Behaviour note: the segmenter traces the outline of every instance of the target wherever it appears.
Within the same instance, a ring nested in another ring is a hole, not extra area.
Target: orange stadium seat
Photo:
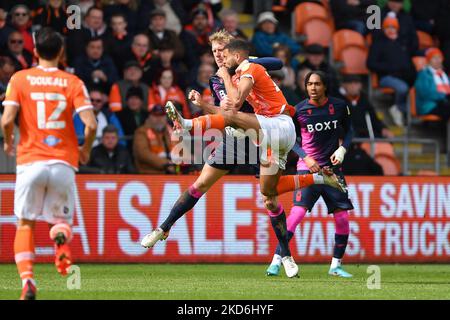
[[[419,42],[419,49],[426,49],[432,47],[436,46],[435,45],[434,41],[431,35],[425,32],[418,30],[417,29],[417,34]]]
[[[398,176],[401,172],[401,168],[400,161],[396,158],[391,156],[385,155],[379,155],[375,157],[375,161],[379,164],[380,164],[383,169],[383,172],[385,176]]]
[[[392,156],[390,157],[395,157],[395,155],[394,148],[392,144],[387,142],[376,142],[378,143],[374,143],[375,150],[374,151],[374,157],[381,155]],[[362,143],[361,145],[361,149],[363,149],[367,154],[371,155],[371,144],[369,143]]]
[[[415,118],[425,122],[432,122],[441,121],[440,117],[436,115],[419,115],[417,114],[416,103],[416,91],[414,87],[412,87],[409,92],[409,97],[408,97],[411,116],[411,118]]]
[[[307,22],[314,19],[322,20],[328,22],[330,19],[327,11],[321,4],[305,2],[297,5],[294,11],[294,19],[293,23],[295,27],[294,32],[297,34],[304,34],[304,27]]]
[[[304,33],[306,37],[305,45],[315,44],[319,44],[325,47],[329,47],[333,32],[332,28],[329,22],[323,20],[317,19],[313,19],[305,23],[304,28]]]
[[[343,67],[340,71],[345,74],[368,74],[368,70],[366,66],[366,62],[368,54],[368,50],[365,44],[365,41],[362,35],[355,31],[347,29],[343,29],[334,33],[332,41],[333,47],[333,57],[335,61],[343,62]]]
[[[399,175],[401,171],[401,166],[400,161],[396,158],[394,148],[392,144],[387,142],[378,142],[374,144],[374,154],[373,156],[374,160],[382,166],[385,175]],[[362,143],[361,148],[368,154],[372,157],[371,150],[371,143]]]
[[[421,56],[414,56],[412,59],[412,60],[417,72],[422,71],[420,70],[424,69],[427,64],[427,61],[425,57]]]

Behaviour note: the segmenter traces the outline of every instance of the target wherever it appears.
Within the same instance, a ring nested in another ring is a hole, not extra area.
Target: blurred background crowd
[[[206,0],[78,0],[16,1],[0,0],[0,91],[2,100],[8,81],[14,72],[36,65],[33,49],[32,32],[49,25],[66,38],[65,56],[59,67],[79,76],[87,86],[98,120],[98,138],[89,164],[81,169],[83,173],[149,173],[184,174],[198,171],[201,167],[189,165],[174,165],[170,152],[175,144],[170,140],[171,129],[163,107],[168,100],[172,100],[187,119],[196,116],[202,111],[187,101],[187,93],[192,89],[199,91],[205,99],[212,99],[208,81],[217,70],[208,40],[209,34],[223,28],[236,37],[250,41],[253,47],[252,55],[260,57],[273,56],[283,60],[284,67],[270,74],[280,87],[290,104],[295,105],[306,98],[304,76],[311,70],[325,70],[331,79],[329,93],[347,100],[350,107],[357,140],[347,154],[343,170],[348,174],[379,175],[396,175],[404,173],[400,159],[405,145],[397,143],[403,136],[434,139],[442,152],[436,156],[445,159],[447,125],[450,115],[450,86],[448,78],[450,57],[450,0],[324,0],[312,1],[290,0],[268,1]],[[448,174],[447,166],[437,170],[432,165],[436,157],[425,145],[412,140],[407,143],[408,153],[416,154],[419,161],[408,160],[410,170],[405,174]],[[68,29],[66,7],[73,4],[81,8],[81,29]],[[379,28],[371,29],[367,22],[370,17],[366,10],[372,4],[380,7]],[[84,130],[81,120],[75,114],[74,125],[81,144]],[[295,171],[296,158],[293,154],[288,170]],[[372,144],[365,142],[379,138],[386,140]]]

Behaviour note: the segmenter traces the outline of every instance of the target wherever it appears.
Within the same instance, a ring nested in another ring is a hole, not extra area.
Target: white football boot
[[[296,277],[298,277],[299,268],[293,259],[292,256],[286,256],[282,258],[282,263],[284,267],[287,277],[291,278]]]
[[[161,228],[157,228],[150,233],[144,236],[144,237],[141,241],[141,246],[145,247],[146,248],[152,248],[156,243],[158,241],[166,240],[169,234],[169,232],[164,232]]]

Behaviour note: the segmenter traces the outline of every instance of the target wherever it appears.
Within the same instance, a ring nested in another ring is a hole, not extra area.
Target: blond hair
[[[233,40],[234,38],[229,32],[224,29],[222,29],[212,34],[209,38],[210,45],[213,42],[218,42],[227,44]]]

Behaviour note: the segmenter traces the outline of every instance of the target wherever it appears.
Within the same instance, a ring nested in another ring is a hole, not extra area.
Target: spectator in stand
[[[426,32],[430,34],[434,33],[435,29],[436,18],[438,17],[441,6],[441,0],[436,1],[422,0],[411,0],[412,7],[411,10],[411,14],[413,18],[416,29]]]
[[[124,73],[123,79],[120,80],[113,85],[110,92],[109,99],[109,106],[110,110],[114,112],[118,112],[122,110],[127,105],[126,101],[126,97],[128,90],[132,87],[137,87],[141,88],[142,92],[142,98],[144,106],[149,106],[149,93],[150,87],[145,83],[141,81],[143,74],[142,70],[138,62],[134,60],[130,60],[125,64]]]
[[[367,15],[366,11],[368,6],[376,4],[376,0],[330,0],[330,5],[336,26],[336,29],[351,29],[358,32],[363,35],[363,36],[367,34],[368,30],[366,26]]]
[[[16,31],[14,31],[9,34],[7,46],[7,50],[6,55],[10,57],[13,61],[15,65],[15,70],[17,71],[28,68],[32,67],[34,61],[32,53],[24,48],[24,44],[23,33]]]
[[[293,56],[297,55],[301,49],[300,45],[286,34],[282,32],[277,30],[278,21],[272,12],[264,12],[259,15],[257,22],[257,26],[256,31],[252,39],[253,45],[256,51],[256,55],[263,57],[269,56],[273,56],[273,53],[275,45],[283,44],[289,47]]]
[[[199,68],[197,78],[189,87],[186,91],[186,97],[190,91],[194,90],[198,92],[202,95],[202,99],[208,103],[214,106],[214,100],[210,89],[209,82],[210,78],[215,74],[215,68],[211,65],[206,63],[202,63]],[[189,101],[190,111],[194,118],[203,114],[202,109],[190,102]]]
[[[297,72],[296,83],[297,84],[295,92],[301,101],[308,98],[307,96],[305,84],[305,78],[307,74],[311,71],[313,71],[311,69],[304,67],[306,68],[301,69]]]
[[[164,11],[166,15],[168,29],[175,31],[178,36],[183,29],[183,25],[187,23],[187,15],[184,9],[182,0],[154,0],[150,7],[150,11],[156,9],[160,9]],[[148,16],[146,20],[147,23],[149,21]]]
[[[125,146],[127,141],[123,140],[124,134],[121,124],[115,114],[110,111],[108,107],[108,97],[101,87],[100,86],[96,87],[92,87],[89,92],[90,97],[92,104],[94,108],[94,113],[96,117],[97,121],[97,131],[96,135],[97,139],[92,146],[97,146],[102,135],[103,129],[109,125],[114,125],[117,130],[119,136],[121,140],[120,144]],[[79,145],[82,145],[84,142],[84,133],[85,127],[77,112],[74,116],[74,126],[76,134],[78,138]]]
[[[107,32],[107,25],[104,19],[104,14],[103,10],[97,7],[91,7],[87,12],[84,21],[84,30],[89,33],[89,38],[93,38],[102,37],[106,36]]]
[[[371,104],[367,95],[362,90],[363,85],[361,77],[357,75],[343,75],[342,84],[340,88],[338,97],[347,102],[351,112],[352,125],[355,133],[355,137],[367,138],[371,137],[380,138],[392,138],[395,136],[378,117],[374,108]]]
[[[367,65],[370,70],[378,75],[380,87],[392,88],[395,92],[395,104],[389,110],[393,120],[397,126],[403,126],[404,120],[407,110],[407,98],[409,90],[409,86],[413,84],[415,77],[415,70],[411,58],[410,51],[400,42],[398,33],[399,27],[399,23],[393,12],[383,20],[383,34],[379,37],[375,38],[369,50]]]
[[[15,72],[15,67],[14,63],[10,57],[5,56],[1,56],[0,59],[0,101],[3,101],[5,95],[6,89],[10,79]]]
[[[443,52],[444,58],[445,56],[444,62],[444,66],[447,73],[450,73],[450,18],[449,20],[450,14],[450,1],[441,0],[438,15],[436,19],[436,34],[439,40],[440,46]]]
[[[88,85],[102,84],[110,88],[112,84],[118,80],[118,75],[117,70],[111,57],[104,53],[103,40],[100,38],[91,38],[88,42],[85,54],[84,54],[76,59],[73,64],[76,74]]]
[[[417,54],[419,49],[419,44],[415,26],[411,15],[403,10],[404,5],[402,0],[388,0],[386,7],[383,8],[381,14],[382,21],[387,17],[390,12],[394,12],[398,21],[398,26],[397,30],[399,43],[409,51],[409,55],[413,56]],[[374,39],[378,37],[382,37],[384,31],[380,30],[375,30],[374,34],[373,32]]]
[[[33,52],[34,46],[32,37],[31,32],[32,23],[31,16],[31,12],[28,6],[22,4],[18,4],[12,8],[10,12],[11,18],[11,26],[16,30],[22,34],[23,40],[23,48],[30,52]]]
[[[119,66],[119,70],[123,70],[123,65],[126,61],[135,60],[138,62],[141,67],[143,72],[142,81],[150,85],[153,81],[153,76],[155,72],[155,60],[152,54],[149,39],[146,33],[141,33],[134,36],[131,46],[131,48],[124,57],[123,63]]]
[[[237,39],[248,40],[247,36],[244,33],[238,26],[239,24],[239,20],[237,12],[232,9],[225,9],[221,11],[220,15],[222,23],[221,27],[218,29],[224,29],[235,38]]]
[[[180,36],[183,42],[185,50],[185,61],[187,65],[188,69],[197,69],[200,64],[200,57],[201,53],[209,49],[209,34],[211,33],[211,29],[208,24],[207,14],[206,10],[201,7],[194,10],[191,15],[192,19],[190,24],[186,26]]]
[[[333,95],[337,94],[339,87],[339,83],[336,70],[326,62],[326,49],[319,44],[312,44],[305,47],[306,57],[305,61],[300,64],[298,68],[300,70],[305,68],[309,69],[313,71],[322,71],[328,74],[329,80],[329,87],[328,89],[330,94]]]
[[[0,8],[0,51],[2,51],[6,50],[7,43],[9,35],[14,29],[8,24],[7,23],[7,12],[2,8]]]
[[[117,128],[113,125],[107,125],[102,131],[101,142],[102,143],[92,149],[89,163],[85,166],[81,166],[80,171],[83,173],[116,174],[131,174],[135,173],[135,170],[132,159],[127,149],[119,144],[119,136]]]
[[[111,4],[104,6],[103,9],[105,17],[105,21],[109,24],[112,16],[116,14],[123,14],[127,23],[127,30],[130,34],[134,34],[138,31],[139,11],[138,13],[139,5],[139,1],[135,0],[114,0]]]
[[[178,84],[181,88],[185,89],[190,79],[186,75],[187,71],[184,65],[181,61],[175,60],[173,59],[175,52],[173,44],[169,42],[164,42],[160,44],[159,53],[159,57],[155,60],[154,67],[154,73],[157,75],[161,73],[167,69],[172,69],[178,82]],[[197,74],[196,69],[194,69],[190,72]]]
[[[207,12],[208,26],[213,30],[217,29],[220,24],[219,12],[220,13],[223,7],[222,0],[183,0],[184,8],[186,12],[192,12],[200,7]]]
[[[166,69],[161,72],[156,81],[150,90],[149,105],[149,111],[156,105],[160,105],[164,106],[169,100],[172,101],[184,118],[190,119],[191,115],[184,92],[177,86],[174,77],[174,73],[172,69]]]
[[[135,165],[139,173],[150,174],[166,174],[175,173],[175,167],[171,159],[171,151],[173,148],[175,143],[171,140],[172,129],[168,124],[166,114],[162,106],[160,105],[155,105],[145,122],[136,132],[134,136],[133,151],[135,161]]]
[[[184,56],[184,48],[183,44],[175,32],[167,28],[167,24],[166,13],[161,9],[156,9],[151,12],[150,19],[150,24],[148,30],[148,35],[150,42],[150,46],[153,50],[153,54],[156,56],[159,56],[159,51],[163,43],[169,43],[174,47],[174,52],[173,59],[177,60],[181,60]]]
[[[100,38],[105,40],[108,34],[108,29],[106,24],[104,21],[104,16],[103,11],[99,8],[94,6],[89,8],[84,19],[84,22],[81,29],[73,29],[68,31],[67,46],[67,53],[69,62],[73,62],[77,57],[81,56],[84,52],[85,48],[90,40],[94,38],[96,39]]]
[[[120,111],[116,113],[124,131],[125,136],[129,137],[133,136],[137,128],[141,126],[145,121],[148,114],[147,107],[144,103],[144,95],[143,90],[139,87],[130,87],[126,94],[126,107]],[[130,150],[132,151],[132,145],[128,144]]]
[[[33,14],[33,25],[37,26],[37,28],[40,28],[48,26],[63,35],[66,35],[68,31],[67,27],[67,23],[68,15],[65,8],[63,0],[48,0],[47,4],[38,8]]]
[[[419,72],[415,83],[417,112],[422,115],[432,114],[437,115],[443,119],[443,122],[448,123],[450,116],[450,85],[449,78],[443,69],[443,53],[437,48],[431,48],[426,51],[426,56],[428,63],[427,67]]]
[[[116,66],[119,66],[123,64],[124,58],[129,51],[131,47],[132,37],[127,31],[127,22],[124,14],[118,13],[114,13],[111,17],[110,22],[111,32],[105,38],[104,43],[108,53],[113,60]]]
[[[284,72],[281,70],[273,70],[275,71],[270,71],[269,74],[274,82],[279,88],[281,90],[287,101],[290,105],[294,106],[300,102],[300,99],[292,88],[293,87],[283,85],[283,81],[285,76]]]
[[[274,57],[275,57],[281,60],[283,64],[283,66],[281,70],[283,72],[284,76],[282,83],[284,87],[290,87],[291,89],[295,89],[295,84],[296,80],[295,73],[294,69],[292,65],[292,60],[291,53],[289,47],[288,47],[284,45],[279,45],[275,47],[274,52]]]

